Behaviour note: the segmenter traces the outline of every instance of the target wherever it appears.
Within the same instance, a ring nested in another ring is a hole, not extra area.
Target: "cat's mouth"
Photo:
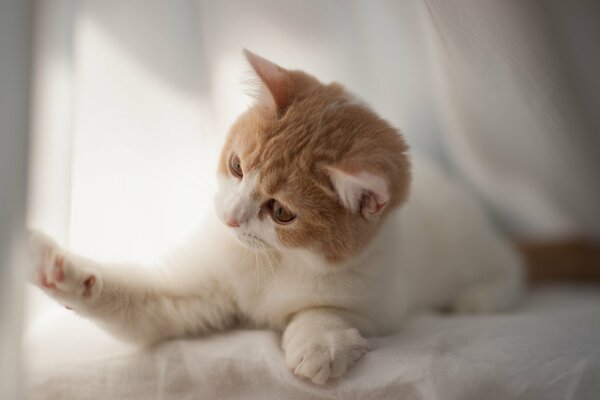
[[[243,245],[251,249],[256,250],[266,250],[272,247],[267,243],[267,242],[255,235],[247,232],[236,232],[236,236],[238,240]]]

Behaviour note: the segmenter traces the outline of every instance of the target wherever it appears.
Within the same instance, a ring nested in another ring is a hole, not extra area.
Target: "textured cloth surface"
[[[30,326],[26,343],[29,399],[109,399],[113,400],[158,399],[504,399],[597,399],[600,394],[600,287],[563,287],[541,289],[533,292],[521,308],[511,313],[481,316],[423,315],[408,321],[403,331],[393,336],[370,339],[372,350],[341,379],[321,387],[299,380],[285,368],[278,334],[264,331],[235,331],[203,338],[172,340],[144,350],[136,349],[115,341],[88,322],[62,310],[48,310]]]

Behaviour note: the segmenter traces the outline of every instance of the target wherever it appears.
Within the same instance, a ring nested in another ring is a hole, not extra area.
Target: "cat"
[[[244,49],[246,57],[260,83],[255,104],[239,117],[229,132],[218,166],[218,191],[215,196],[215,212],[191,241],[156,269],[124,265],[104,265],[69,252],[40,232],[32,232],[31,239],[37,258],[34,281],[45,293],[121,338],[148,344],[169,338],[205,334],[241,326],[281,331],[286,366],[298,376],[320,385],[341,375],[370,349],[365,337],[395,333],[408,315],[422,309],[450,308],[458,312],[492,312],[506,309],[517,303],[524,293],[524,274],[520,256],[495,229],[476,200],[431,163],[410,153],[401,133],[372,111],[365,103],[336,83],[324,84],[304,72],[285,69]]]

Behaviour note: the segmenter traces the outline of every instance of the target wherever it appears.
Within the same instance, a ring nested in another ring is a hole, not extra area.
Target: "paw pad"
[[[85,279],[84,283],[85,289],[83,295],[88,297],[91,296],[92,292],[91,290],[93,287],[96,281],[96,280],[95,276],[92,275]]]
[[[63,250],[49,238],[39,233],[31,233],[30,241],[37,268],[34,273],[33,280],[36,285],[45,290],[47,294],[54,298],[62,304],[69,308],[81,309],[92,302],[100,293],[102,289],[102,281],[91,262],[69,254]]]

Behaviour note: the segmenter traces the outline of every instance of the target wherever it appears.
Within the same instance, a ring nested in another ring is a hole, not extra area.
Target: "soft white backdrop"
[[[598,236],[600,195],[593,121],[581,106],[583,97],[564,62],[565,49],[585,57],[588,36],[580,35],[581,51],[565,42],[572,34],[563,6],[556,2],[484,1],[312,1],[302,2],[194,1],[57,1],[39,3],[35,119],[36,146],[31,220],[88,255],[104,258],[148,259],[179,241],[210,208],[215,160],[228,125],[249,103],[242,86],[247,70],[240,50],[244,46],[287,67],[305,69],[325,81],[339,80],[366,99],[380,113],[404,131],[413,147],[439,160],[442,165],[455,171],[483,197],[511,233],[539,237],[581,231]],[[578,19],[588,10],[573,4],[571,13]]]

